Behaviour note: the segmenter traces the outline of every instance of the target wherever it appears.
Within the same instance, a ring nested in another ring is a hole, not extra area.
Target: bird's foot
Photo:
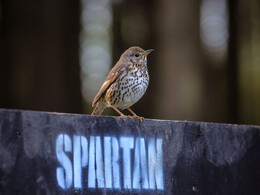
[[[135,118],[139,119],[142,124],[142,122],[144,118],[145,117],[141,117],[137,115],[129,108],[127,108],[129,111],[133,116],[131,116],[131,118]]]
[[[144,117],[141,117],[137,115],[133,115],[132,118],[134,118],[139,119],[141,123],[142,123],[142,122],[144,119]]]
[[[144,119],[144,117],[141,117],[136,115],[130,116],[132,115],[121,115],[122,118],[128,118],[139,119],[141,123],[142,123],[142,122]]]

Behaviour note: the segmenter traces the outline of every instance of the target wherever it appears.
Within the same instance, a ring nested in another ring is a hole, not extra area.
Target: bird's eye
[[[135,57],[139,57],[139,54],[135,54]]]

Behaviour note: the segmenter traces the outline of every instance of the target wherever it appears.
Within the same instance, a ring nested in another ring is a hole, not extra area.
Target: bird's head
[[[122,58],[125,60],[127,60],[135,64],[141,64],[145,63],[146,64],[147,59],[147,55],[155,49],[143,50],[142,48],[135,46],[133,47],[131,47],[124,52],[121,57]]]

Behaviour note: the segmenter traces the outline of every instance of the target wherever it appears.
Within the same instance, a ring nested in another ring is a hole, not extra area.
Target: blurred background
[[[154,0],[48,0],[41,1],[28,0],[0,0],[0,108],[7,108],[90,114],[93,109],[90,104],[104,81],[109,70],[118,60],[121,54],[131,46],[137,45],[145,49],[156,49],[148,58],[148,64],[150,76],[150,85],[144,97],[132,108],[138,115],[150,118],[250,124],[260,125],[260,1],[250,0]],[[111,115],[118,115],[108,108],[104,114]]]

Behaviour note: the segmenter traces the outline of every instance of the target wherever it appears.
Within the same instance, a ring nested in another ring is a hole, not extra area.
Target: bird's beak
[[[144,51],[143,55],[146,56],[153,51],[155,50],[153,49],[147,49],[149,50]]]

